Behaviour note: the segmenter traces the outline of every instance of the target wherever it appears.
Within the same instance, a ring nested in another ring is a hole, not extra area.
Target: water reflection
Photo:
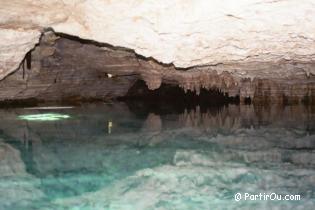
[[[58,121],[30,121],[22,120],[17,116],[24,115],[45,114],[47,110],[28,110],[22,109],[0,110],[0,209],[68,209],[76,207],[78,209],[225,209],[250,209],[283,208],[310,209],[315,205],[315,107],[293,106],[281,107],[277,106],[263,107],[228,105],[204,110],[197,108],[178,113],[147,109],[141,112],[138,106],[117,103],[115,104],[92,104],[72,109],[54,110],[57,114],[72,116]],[[262,193],[273,192],[281,194],[300,194],[303,201],[246,201],[234,202],[235,192]]]

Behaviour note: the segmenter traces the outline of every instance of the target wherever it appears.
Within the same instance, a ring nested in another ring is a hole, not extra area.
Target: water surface
[[[173,111],[168,109],[154,110],[139,106],[116,103],[114,104],[91,104],[69,109],[14,109],[0,110],[0,209],[55,209],[88,209],[129,210],[156,209],[163,210],[250,209],[315,209],[315,107],[296,106],[278,107],[280,106],[262,107],[231,105],[200,110],[199,106],[192,110]],[[301,201],[234,201],[234,195],[239,192],[255,194],[259,193],[296,194],[301,195]],[[24,116],[34,116],[31,120]]]

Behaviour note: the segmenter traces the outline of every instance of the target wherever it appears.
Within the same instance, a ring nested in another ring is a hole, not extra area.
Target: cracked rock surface
[[[101,42],[133,49],[138,53],[147,57],[152,57],[164,63],[173,63],[178,67],[188,67],[196,65],[215,64],[226,62],[257,61],[273,61],[283,59],[313,61],[315,57],[314,40],[315,20],[313,15],[315,11],[315,3],[311,0],[281,0],[276,1],[260,0],[241,0],[236,2],[227,0],[201,0],[191,1],[175,0],[149,1],[129,0],[117,1],[95,0],[44,0],[40,1],[28,0],[0,0],[0,31],[9,29],[31,33],[30,29],[39,30],[50,27],[57,31]],[[11,44],[15,45],[15,40],[11,40]],[[16,40],[21,38],[16,36]]]
[[[29,0],[0,0],[0,81],[16,70],[20,69],[26,53],[33,49],[39,41],[41,34],[48,29],[60,33],[94,41],[100,44],[108,44],[115,47],[122,47],[134,51],[134,56],[142,56],[149,58],[146,62],[140,61],[140,65],[145,67],[135,70],[141,79],[145,80],[150,90],[159,88],[162,82],[169,82],[177,84],[187,90],[199,92],[201,88],[216,88],[232,96],[250,97],[270,95],[275,98],[291,96],[300,99],[314,94],[315,54],[315,3],[311,0],[241,0],[237,1],[223,0],[198,0],[194,1],[174,0],[149,1],[129,0],[116,1],[98,0],[43,0],[39,1]],[[134,72],[134,68],[128,69],[123,71]],[[113,67],[108,72],[113,71]]]
[[[0,82],[0,101],[13,100],[36,99],[40,101],[81,100],[100,99],[105,100],[125,96],[138,79],[144,80],[149,90],[159,89],[162,83],[180,86],[185,92],[190,91],[199,95],[202,90],[217,90],[230,97],[239,96],[243,103],[247,97],[259,102],[298,103],[307,100],[311,102],[315,102],[315,77],[311,75],[305,75],[304,70],[313,69],[315,64],[309,63],[296,63],[289,61],[285,61],[274,63],[266,62],[257,67],[257,63],[237,64],[230,65],[226,64],[221,64],[214,66],[203,66],[186,69],[178,69],[171,65],[164,65],[153,60],[144,58],[127,49],[115,47],[67,36],[60,36],[52,32],[47,32],[41,38],[40,44],[26,56],[15,73],[8,76]],[[281,78],[276,74],[270,76],[261,74],[258,78],[254,76],[246,78],[234,73],[229,72],[228,69],[239,69],[250,72],[253,68],[257,73],[266,70],[286,73],[286,78]]]

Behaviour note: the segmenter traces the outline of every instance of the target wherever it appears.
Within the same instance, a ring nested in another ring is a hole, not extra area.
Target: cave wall
[[[144,80],[150,90],[159,88],[162,82],[177,85],[188,91],[199,93],[201,88],[218,90],[231,96],[239,95],[242,101],[249,97],[260,102],[286,101],[299,102],[303,100],[314,101],[315,53],[315,3],[311,0],[278,0],[274,1],[248,0],[231,1],[227,0],[198,0],[194,1],[172,0],[151,1],[127,0],[118,1],[96,0],[44,0],[40,1],[28,0],[0,0],[0,88],[0,100],[34,98],[55,100],[66,97],[93,98],[112,98],[123,95],[136,77]],[[89,45],[64,41],[65,36],[52,47],[40,40],[48,31],[78,39],[88,43]],[[23,61],[28,51],[32,51],[32,71],[22,71]],[[115,74],[136,74],[131,81],[124,76],[113,79],[103,78],[103,72]],[[33,48],[40,42],[39,47]]]
[[[40,101],[81,100],[89,100],[93,99],[102,100],[114,99],[118,97],[125,96],[137,80],[143,80],[149,90],[159,89],[162,83],[178,86],[185,91],[199,95],[202,89],[218,91],[230,97],[240,96],[242,104],[248,97],[259,103],[299,103],[305,101],[313,103],[315,96],[315,76],[304,72],[315,67],[315,63],[284,61],[272,63],[268,62],[258,64],[254,62],[229,64],[221,64],[214,66],[199,66],[186,69],[180,69],[173,66],[160,63],[153,59],[143,57],[126,48],[115,47],[101,43],[63,34],[57,34],[49,30],[43,34],[38,45],[26,54],[17,71],[12,73],[0,82],[0,101],[28,99],[36,99]],[[250,78],[240,77],[236,74],[230,73],[234,69],[250,72],[258,72]],[[278,72],[272,76],[262,74],[270,71]],[[278,78],[282,71],[285,78]]]
[[[108,78],[106,71],[109,68],[119,68],[120,65],[126,68],[132,67],[136,59],[127,53],[118,53],[106,47],[100,47],[89,44],[84,44],[74,40],[57,36],[53,33],[49,32],[42,37],[39,45],[33,50],[29,52],[29,58],[25,57],[18,70],[0,82],[0,100],[11,100],[34,99],[39,101],[82,100],[104,100],[114,98],[125,94],[137,78],[133,75],[113,78]],[[26,65],[29,59],[30,66]]]
[[[243,78],[251,78],[262,75],[280,78],[286,78],[286,70],[265,68],[263,72],[254,68],[245,69],[245,70],[234,65],[251,63],[256,66],[263,65],[267,62],[273,63],[282,61],[301,62],[315,62],[315,21],[314,17],[315,5],[313,0],[241,0],[237,1],[223,0],[197,0],[193,1],[177,0],[144,1],[134,0],[111,1],[103,0],[43,0],[39,1],[31,0],[0,0],[0,80],[17,69],[26,52],[33,48],[38,41],[41,33],[49,28],[59,33],[63,33],[112,45],[128,48],[145,57],[151,57],[162,63],[171,64],[179,68],[185,68],[209,65],[214,67],[221,64],[227,64],[218,68]],[[314,68],[302,69],[305,75],[315,74]]]

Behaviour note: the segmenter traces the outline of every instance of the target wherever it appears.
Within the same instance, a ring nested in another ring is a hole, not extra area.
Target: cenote
[[[205,0],[183,1],[148,1],[128,0],[120,1],[90,0],[18,1],[0,0],[0,210],[158,210],[285,209],[315,209],[315,25],[315,5],[311,0],[271,1],[253,0],[223,1]]]

